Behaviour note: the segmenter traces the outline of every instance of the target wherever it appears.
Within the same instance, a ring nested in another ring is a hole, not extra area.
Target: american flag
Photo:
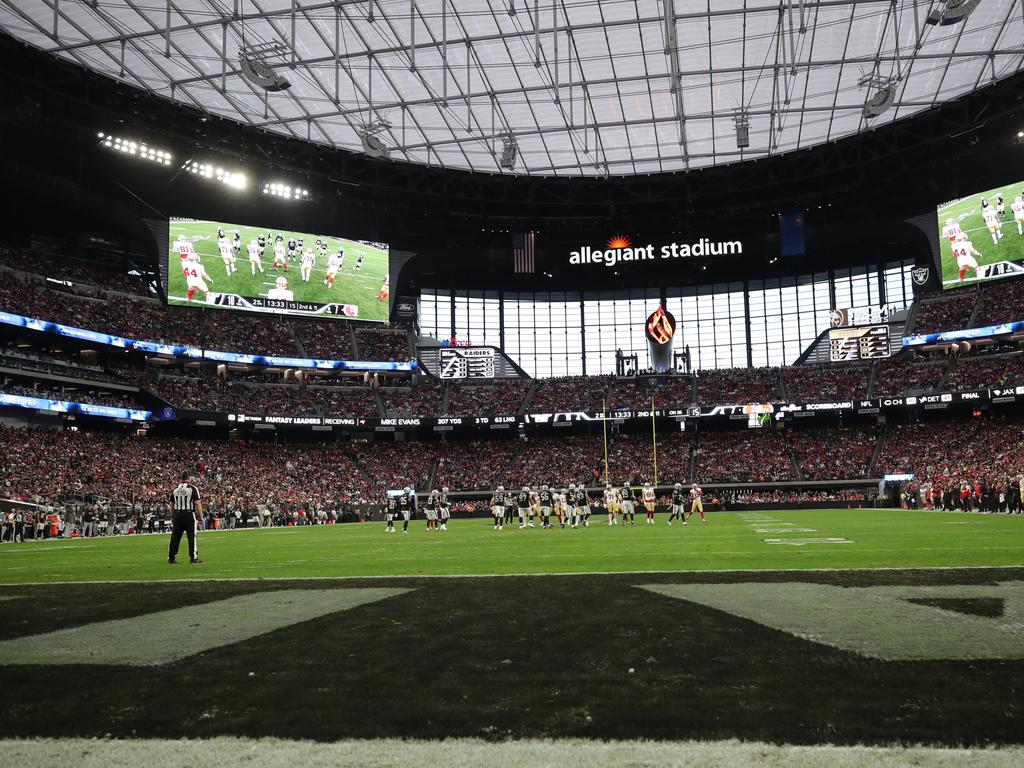
[[[532,274],[536,272],[535,261],[535,234],[532,232],[524,234],[513,234],[514,273],[519,274]]]

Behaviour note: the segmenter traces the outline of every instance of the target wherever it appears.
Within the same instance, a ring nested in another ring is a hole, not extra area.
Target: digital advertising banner
[[[165,287],[169,305],[228,309],[314,317],[330,317],[377,322],[388,321],[390,285],[388,244],[317,234],[196,219],[172,218],[169,223],[167,283]]]

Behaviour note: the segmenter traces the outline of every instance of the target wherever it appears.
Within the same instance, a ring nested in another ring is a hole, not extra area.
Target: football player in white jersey
[[[996,210],[990,206],[983,209],[982,214],[983,218],[992,238],[994,244],[997,244],[999,239],[1003,238],[1002,229],[1002,224]]]
[[[303,281],[308,282],[316,260],[316,256],[312,248],[307,247],[304,250],[301,257],[300,274]]]
[[[1019,195],[1014,198],[1013,202],[1011,205],[1011,209],[1014,215],[1014,220],[1018,230],[1018,234],[1020,235],[1024,234],[1024,196]]]
[[[649,481],[644,484],[642,491],[642,498],[646,512],[646,518],[647,524],[655,524],[654,514],[655,516],[656,494],[653,486]]]
[[[264,271],[262,263],[263,248],[255,238],[248,244],[247,248],[252,276],[256,274],[257,268],[261,275]]]
[[[209,291],[206,281],[213,282],[200,262],[197,255],[193,253],[192,255],[182,266],[187,285],[187,301],[191,302],[194,292],[198,290],[208,295]]]
[[[691,502],[691,507],[689,515],[691,517],[695,512],[699,512],[702,522],[706,522],[703,508],[702,499],[704,493],[700,486],[695,483],[693,483],[690,490]]]
[[[618,511],[618,491],[609,483],[607,483],[603,492],[603,499],[608,518],[608,525],[613,525],[617,524],[616,516]]]
[[[968,238],[966,233],[961,233],[952,245],[953,254],[957,261],[959,272],[959,279],[962,283],[967,268],[977,270],[978,265],[975,256],[979,257],[983,256],[973,246]]]
[[[286,257],[285,243],[283,239],[279,234],[274,245],[274,258],[272,266],[276,270],[282,265],[287,272],[288,268]]]
[[[178,254],[180,258],[182,269],[187,261],[194,255],[198,261],[198,254],[195,252],[193,243],[185,238],[185,234],[179,234],[173,247],[174,252]]]
[[[217,242],[218,250],[223,262],[227,275],[230,276],[235,269],[236,258],[231,240],[226,236],[220,236]]]
[[[275,287],[268,292],[268,298],[271,299],[291,301],[294,300],[294,292],[288,289],[288,284],[287,279],[282,275],[276,279]]]
[[[951,244],[962,231],[960,225],[959,221],[951,218],[948,218],[942,231],[942,236],[948,239]]]
[[[326,267],[326,273],[323,284],[333,288],[337,273],[341,265],[343,257],[343,253],[340,249],[337,254],[332,254],[328,260]]]

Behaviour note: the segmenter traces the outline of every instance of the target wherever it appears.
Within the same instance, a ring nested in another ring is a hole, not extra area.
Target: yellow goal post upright
[[[609,484],[608,436],[607,438],[607,402],[606,398],[602,398],[602,419],[603,433],[604,455],[604,468],[605,484]]]
[[[658,482],[657,442],[656,434],[655,405],[655,400],[652,393],[651,404],[651,416],[652,438],[652,453],[653,475],[653,485],[657,488]]]

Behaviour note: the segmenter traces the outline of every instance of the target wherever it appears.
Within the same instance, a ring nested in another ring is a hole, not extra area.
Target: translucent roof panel
[[[687,170],[779,154],[850,136],[909,116],[1018,72],[1024,65],[1024,16],[1020,0],[982,0],[964,22],[937,25],[925,23],[929,9],[945,9],[943,0],[599,0],[193,0],[66,2],[20,0],[0,4],[0,26],[10,35],[44,51],[156,95],[274,133],[358,152],[367,133],[378,137],[394,160],[487,172],[563,176],[623,175]],[[257,57],[291,83],[287,90],[269,93],[242,76],[241,53]],[[864,104],[891,96],[891,105],[877,117],[866,114]],[[514,168],[502,168],[501,155],[507,145],[516,148]],[[748,146],[739,147],[736,124],[746,127]]]

